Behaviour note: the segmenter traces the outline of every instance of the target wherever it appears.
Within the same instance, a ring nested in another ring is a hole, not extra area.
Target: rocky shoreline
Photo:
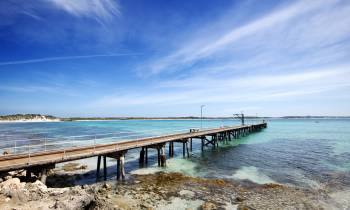
[[[27,182],[22,181],[24,177],[23,171],[5,176],[0,184],[0,209],[19,209],[23,210],[36,209],[122,209],[126,210],[133,209],[145,209],[149,210],[154,209],[170,210],[191,209],[237,209],[241,210],[262,209],[346,209],[334,201],[330,195],[325,191],[300,188],[275,184],[266,184],[260,185],[247,182],[236,182],[218,179],[206,179],[187,176],[180,173],[169,173],[159,172],[154,174],[140,175],[130,175],[126,181],[109,181],[88,185],[76,186],[71,182],[65,180],[74,180],[74,175],[60,174],[51,174],[48,179],[48,187],[43,184],[39,181]],[[66,179],[68,175],[71,179]]]

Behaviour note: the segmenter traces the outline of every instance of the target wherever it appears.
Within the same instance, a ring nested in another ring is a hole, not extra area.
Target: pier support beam
[[[97,162],[96,177],[96,181],[98,181],[100,177],[101,160],[101,158],[102,157],[100,154],[97,158]],[[107,169],[106,160],[106,156],[103,155],[103,164],[104,180],[108,179],[107,178]]]
[[[183,157],[185,157],[185,152],[186,148],[185,144],[187,143],[183,142],[182,145],[183,143]]]
[[[117,159],[117,180],[120,180],[121,177],[123,181],[125,178],[125,157],[126,156],[122,155]]]
[[[187,140],[186,145],[187,157],[189,158],[190,157],[189,148],[189,141],[191,140]]]
[[[189,156],[190,158],[189,146],[190,140],[188,139],[183,139],[176,141],[182,143],[183,151],[183,157],[186,157],[186,153],[188,158]]]
[[[174,142],[169,142],[169,157],[173,157],[174,155]]]
[[[122,151],[120,152],[119,152],[113,156],[113,157],[117,159],[117,180],[120,180],[121,177],[123,181],[125,178],[125,155],[127,151]]]
[[[165,145],[161,147],[161,148],[160,163],[161,167],[165,167],[166,165],[166,160],[165,149]]]
[[[190,141],[190,150],[192,153],[193,145],[193,141],[191,137],[189,141]]]
[[[147,160],[148,148],[156,149],[157,151],[157,160],[158,166],[162,166],[164,161],[165,164],[165,161],[161,159],[164,158],[166,158],[165,151],[165,149],[166,143],[160,143],[158,144],[150,145],[146,147],[146,162]],[[173,149],[172,142],[169,142],[169,155],[170,157],[173,152]]]
[[[157,150],[157,154],[158,166],[161,166],[160,153],[160,149],[158,146]]]
[[[32,178],[32,174],[35,174],[43,184],[46,184],[47,174],[49,170],[55,168],[55,164],[51,164],[51,163],[49,164],[34,166],[27,168],[26,169],[26,181],[29,182],[33,181]]]
[[[29,182],[30,182],[32,176],[31,175],[32,171],[31,168],[27,168],[26,171],[26,181]]]
[[[140,152],[140,156],[139,161],[140,165],[144,165],[145,161],[145,149],[143,146]]]
[[[47,169],[45,168],[43,168],[41,174],[41,176],[40,181],[44,184],[46,184],[47,174]]]
[[[205,150],[204,149],[204,141],[205,137],[201,137],[201,151]]]
[[[104,174],[104,179],[106,182],[107,178],[107,165],[106,156],[103,156],[103,166],[104,172],[103,170]]]
[[[101,157],[100,154],[97,158],[97,162],[96,177],[96,181],[98,181],[100,174],[100,169]]]

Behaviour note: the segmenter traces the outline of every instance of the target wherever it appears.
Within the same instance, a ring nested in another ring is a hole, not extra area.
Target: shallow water
[[[268,128],[261,131],[231,142],[216,149],[208,147],[204,152],[200,151],[199,141],[194,142],[194,150],[190,159],[182,159],[182,146],[178,143],[176,157],[167,161],[167,168],[161,170],[182,172],[192,176],[197,176],[211,178],[221,178],[239,180],[248,180],[260,184],[273,182],[300,186],[304,187],[321,188],[330,187],[340,189],[350,186],[350,120],[340,119],[274,119],[268,121]],[[86,137],[76,137],[71,142],[79,145],[90,139],[97,134],[97,142],[101,143],[157,135],[175,132],[186,131],[191,128],[198,128],[201,124],[199,120],[134,120],[131,121],[68,122],[50,123],[22,123],[0,124],[0,141],[3,148],[11,146],[15,139],[21,140],[46,138],[56,142],[66,139],[71,140],[70,136],[93,135]],[[149,168],[139,170],[138,162],[138,150],[127,152],[127,172],[140,173],[147,173],[159,171],[155,165],[155,160],[151,158]],[[239,121],[227,120],[203,120],[203,127],[217,127],[225,125],[238,125]],[[105,133],[114,133],[114,136],[98,136]],[[112,166],[109,170],[113,176],[115,171]],[[95,164],[94,159],[90,162],[91,168]],[[24,145],[29,141],[24,141],[18,145]],[[109,165],[115,165],[114,161],[109,161]]]

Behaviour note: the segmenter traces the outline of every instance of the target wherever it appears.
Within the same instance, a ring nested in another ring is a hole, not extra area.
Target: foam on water
[[[187,175],[192,176],[199,176],[198,172],[196,170],[197,164],[187,159],[184,159],[179,157],[177,158],[169,159],[167,162],[167,166],[164,170],[167,172],[180,172]]]
[[[294,180],[299,183],[297,184],[301,186],[306,186],[315,189],[322,189],[324,188],[323,184],[322,184],[315,180],[313,180],[307,177],[302,170],[294,169],[289,169],[287,173],[289,176],[293,177],[293,181]]]
[[[145,175],[152,174],[162,171],[161,168],[157,167],[149,167],[145,168],[142,168],[131,171],[130,174],[137,175]]]
[[[276,183],[276,182],[266,175],[264,174],[255,167],[253,166],[245,166],[241,168],[234,173],[231,178],[235,179],[244,180],[249,180],[255,183],[260,184],[272,183]]]
[[[350,189],[347,189],[347,190],[335,192],[330,194],[331,197],[335,202],[339,208],[340,209],[348,209],[350,205]]]

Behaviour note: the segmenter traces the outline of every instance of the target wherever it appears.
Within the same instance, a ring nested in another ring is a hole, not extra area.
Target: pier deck
[[[189,142],[192,151],[192,139],[198,139],[202,140],[202,151],[205,146],[212,145],[215,147],[218,143],[218,141],[228,141],[241,135],[245,135],[251,132],[257,131],[268,126],[265,122],[259,124],[238,126],[227,127],[191,132],[169,135],[132,140],[124,141],[119,141],[114,143],[104,144],[99,144],[92,146],[87,146],[62,149],[44,152],[36,152],[27,154],[9,155],[0,156],[0,172],[5,172],[22,169],[25,169],[33,171],[40,169],[40,170],[54,167],[54,164],[64,162],[98,156],[98,166],[97,171],[99,172],[100,161],[102,156],[104,159],[104,168],[105,166],[105,157],[112,157],[118,159],[118,172],[123,171],[124,154],[129,150],[138,148],[142,148],[140,156],[140,163],[147,162],[147,148],[153,148],[158,149],[158,165],[166,165],[161,161],[162,155],[165,159],[165,145],[169,143],[169,156],[172,157],[174,153],[174,142],[183,142],[183,152],[185,157],[185,149],[189,154],[188,147]],[[122,156],[122,167],[119,163]]]

